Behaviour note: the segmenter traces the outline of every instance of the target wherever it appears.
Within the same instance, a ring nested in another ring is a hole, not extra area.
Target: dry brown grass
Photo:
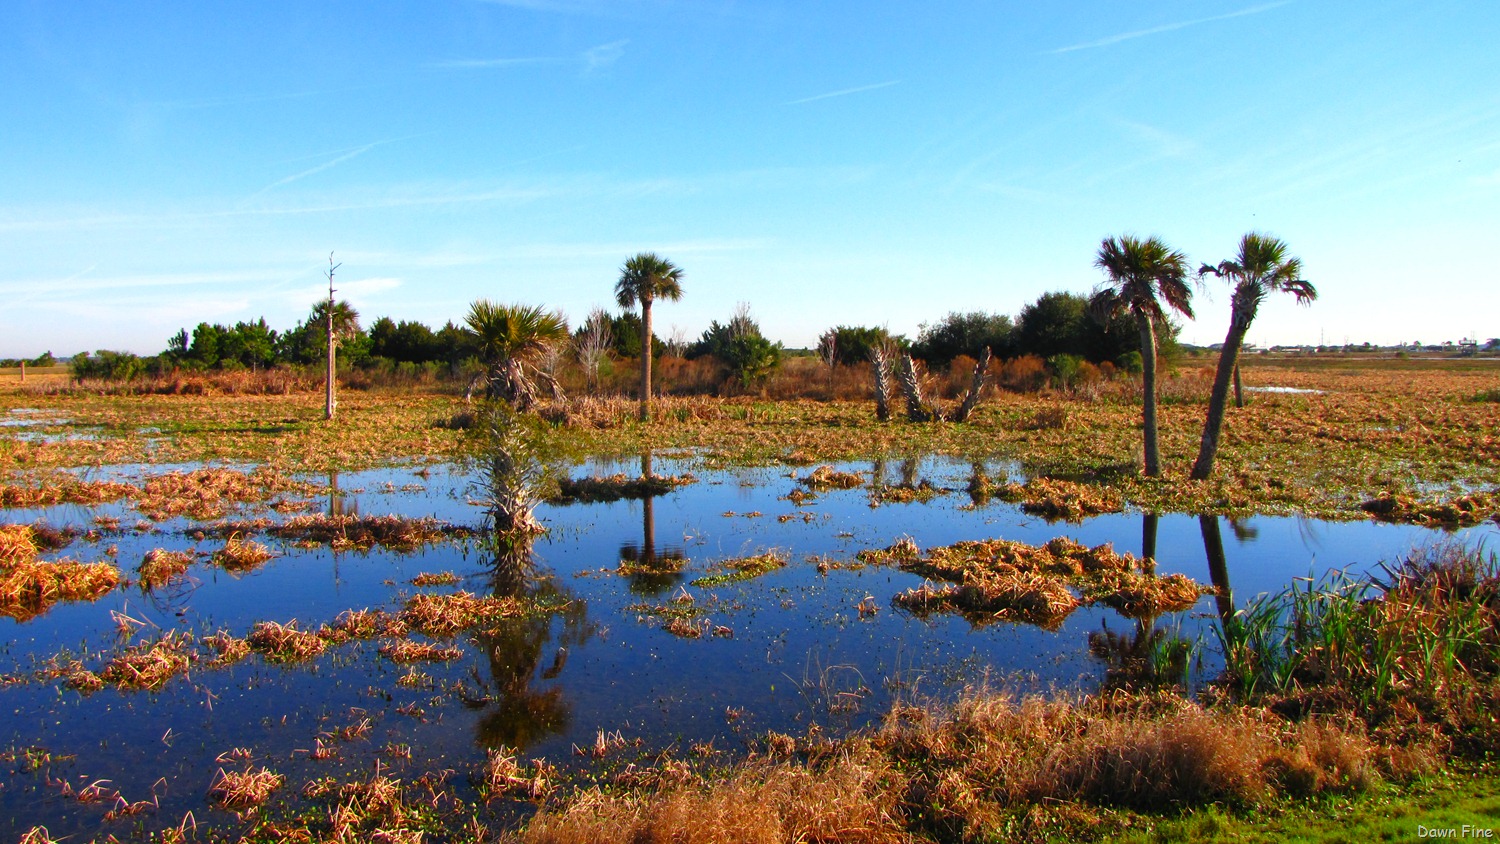
[[[296,619],[284,624],[268,621],[257,623],[246,641],[251,649],[259,653],[269,662],[290,663],[310,660],[323,653],[326,647],[326,642],[315,633],[305,632],[297,629]]]
[[[416,642],[409,639],[395,639],[381,645],[379,649],[380,655],[398,664],[407,664],[421,661],[430,662],[449,661],[461,658],[464,652],[459,648],[451,646],[442,647],[429,643]]]
[[[514,840],[528,844],[576,844],[627,841],[681,844],[717,844],[721,842],[900,842],[909,840],[900,815],[900,793],[883,759],[857,750],[836,755],[815,766],[761,761],[744,766],[722,781],[692,783],[652,795],[613,794],[598,790],[588,791],[562,809],[541,811]]]
[[[665,495],[680,486],[696,483],[696,478],[691,475],[632,477],[622,474],[603,477],[565,478],[560,481],[557,494],[551,499],[551,503],[564,504],[606,502],[627,499],[640,499]]]
[[[226,468],[206,468],[183,472],[169,472],[148,477],[135,495],[135,507],[152,521],[161,521],[178,516],[185,516],[200,521],[223,518],[227,513],[229,504],[265,501],[277,493],[293,491],[306,494],[315,493],[316,487],[295,480],[273,469],[262,467],[248,473]]]
[[[444,585],[453,585],[459,582],[458,576],[450,571],[434,573],[420,573],[411,580],[412,585],[419,587],[424,587]]]
[[[244,573],[252,571],[276,556],[264,545],[252,540],[244,540],[235,535],[231,535],[222,548],[214,553],[211,558],[212,562],[230,573]]]
[[[171,679],[186,672],[196,656],[192,648],[193,640],[191,636],[179,631],[168,631],[156,640],[135,646],[112,659],[98,675],[104,683],[126,690],[159,690]]]
[[[953,584],[936,588],[928,584],[896,595],[892,603],[914,612],[959,611],[975,623],[1004,619],[1053,627],[1080,605],[1102,603],[1129,617],[1143,617],[1190,608],[1208,590],[1183,575],[1155,576],[1150,562],[1136,559],[1132,554],[1116,554],[1108,544],[1090,548],[1064,538],[1057,538],[1040,547],[1007,540],[966,541],[929,550],[924,558],[913,545],[860,553],[861,561],[893,563],[906,570]]]
[[[272,793],[284,785],[285,777],[266,768],[248,768],[241,772],[227,772],[220,768],[208,790],[208,798],[215,804],[229,809],[242,810],[258,806],[266,801]]]
[[[338,645],[353,639],[367,639],[382,635],[391,636],[400,636],[405,634],[406,628],[396,617],[382,610],[347,610],[339,614],[333,623],[324,625],[318,632],[319,637],[332,644]]]
[[[202,639],[202,644],[214,652],[216,656],[209,664],[215,667],[228,665],[238,662],[248,656],[250,652],[250,645],[245,639],[236,637],[223,629]]]
[[[487,751],[487,760],[478,778],[481,791],[488,799],[507,797],[537,801],[546,798],[554,790],[557,771],[543,760],[535,759],[528,765],[518,761],[518,752],[503,746]]]
[[[377,546],[395,551],[409,551],[440,541],[451,535],[467,535],[467,531],[456,529],[434,518],[407,518],[394,515],[379,516],[334,515],[317,514],[294,517],[284,524],[270,526],[267,531],[277,538],[330,545],[334,550],[369,550]]]
[[[814,491],[821,491],[833,489],[847,489],[858,488],[864,484],[865,480],[863,474],[855,473],[841,472],[828,465],[818,467],[807,475],[798,479],[798,483]]]
[[[524,615],[530,610],[525,604],[512,598],[478,597],[466,591],[450,595],[418,594],[409,599],[398,618],[412,629],[430,636],[448,638],[465,631],[492,629],[506,620]]]
[[[1123,497],[1117,492],[1103,487],[1047,478],[1035,478],[1022,485],[1011,483],[999,488],[996,495],[1004,500],[1021,502],[1023,511],[1041,516],[1049,521],[1065,520],[1076,522],[1086,517],[1107,513],[1122,512],[1124,505]]]
[[[196,559],[191,552],[181,551],[170,551],[163,549],[154,549],[147,552],[137,568],[140,588],[145,591],[151,591],[165,586],[184,575]]]
[[[44,613],[59,601],[89,601],[98,599],[116,587],[120,580],[119,570],[112,564],[103,562],[88,564],[70,560],[46,562],[36,560],[38,546],[32,527],[24,525],[0,526],[0,613],[23,622]]]

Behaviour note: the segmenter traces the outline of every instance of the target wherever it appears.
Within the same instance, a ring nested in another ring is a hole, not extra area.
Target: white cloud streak
[[[794,100],[784,103],[785,106],[797,105],[860,93],[886,88],[900,84],[900,80],[889,81],[834,91]]]
[[[1046,51],[1046,54],[1059,54],[1114,45],[1126,41],[1148,36],[1182,29],[1206,23],[1253,15],[1272,10],[1289,4],[1293,0],[1280,0],[1273,2],[1219,15],[1168,24],[1150,28],[1122,33],[1097,40],[1081,43]]]

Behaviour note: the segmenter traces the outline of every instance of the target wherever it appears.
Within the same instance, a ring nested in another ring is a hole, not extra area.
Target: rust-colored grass
[[[449,661],[461,658],[463,654],[461,648],[450,646],[440,646],[429,643],[418,642],[408,639],[396,639],[383,644],[379,649],[380,655],[398,664],[408,664],[416,662],[436,662]]]
[[[400,620],[412,629],[430,636],[448,638],[461,632],[490,629],[507,620],[527,614],[531,610],[526,604],[513,598],[480,597],[468,592],[459,592],[451,595],[419,594],[411,597],[399,615]]]
[[[285,624],[268,621],[257,623],[247,639],[250,648],[263,656],[268,662],[283,663],[292,663],[310,660],[323,653],[327,643],[315,633],[297,630],[297,621],[293,620]]]
[[[116,587],[120,581],[120,571],[111,563],[82,563],[67,559],[53,562],[37,561],[36,556],[38,549],[32,527],[24,525],[0,526],[0,613],[22,622],[43,614],[59,601],[94,601]]]
[[[1155,576],[1149,563],[1128,554],[1116,554],[1108,544],[1090,548],[1065,538],[1056,538],[1039,547],[1008,540],[967,541],[929,550],[923,558],[913,545],[861,553],[860,559],[869,562],[889,562],[928,578],[946,581],[951,585],[935,587],[929,584],[896,595],[892,602],[913,612],[958,611],[976,623],[1002,619],[1053,627],[1080,605],[1102,603],[1130,617],[1144,617],[1191,608],[1207,590],[1183,575]]]
[[[229,809],[242,810],[259,806],[285,783],[285,777],[261,766],[243,771],[229,772],[219,769],[208,791],[208,798],[215,804]]]
[[[231,573],[246,573],[254,570],[270,560],[275,556],[265,545],[251,540],[242,539],[232,534],[223,547],[212,555],[212,562]]]
[[[466,535],[467,531],[456,529],[434,518],[410,518],[393,515],[372,516],[315,514],[295,517],[283,524],[271,526],[267,531],[277,538],[330,545],[334,550],[369,550],[377,546],[396,551],[409,551],[440,541],[451,535]]]
[[[159,690],[171,679],[187,671],[195,657],[192,636],[179,631],[168,631],[156,640],[140,644],[113,658],[98,675],[105,683],[126,690]]]
[[[170,551],[163,549],[153,549],[145,554],[137,569],[140,587],[144,591],[151,591],[161,588],[182,577],[194,562],[195,558],[191,552],[181,551]]]

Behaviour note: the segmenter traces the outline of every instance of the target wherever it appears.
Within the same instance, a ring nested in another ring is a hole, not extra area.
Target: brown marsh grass
[[[275,556],[266,546],[252,540],[242,539],[235,535],[230,535],[223,547],[212,555],[211,561],[228,572],[235,574],[250,572],[267,562]]]
[[[1090,548],[1063,537],[1038,546],[1007,540],[966,541],[929,550],[924,558],[909,540],[882,551],[860,552],[861,561],[892,564],[925,577],[949,582],[940,588],[927,584],[896,595],[892,603],[913,612],[958,611],[976,623],[1004,619],[1054,627],[1077,607],[1100,602],[1129,617],[1148,617],[1189,608],[1210,590],[1181,575],[1155,576],[1151,562],[1115,552],[1109,544]]]
[[[215,804],[229,809],[238,810],[250,809],[262,804],[285,783],[285,777],[261,766],[236,772],[228,772],[220,768],[208,790],[208,798]]]
[[[186,672],[196,656],[191,635],[178,631],[168,631],[155,640],[134,646],[110,660],[98,676],[104,683],[125,690],[159,690],[171,679]]]
[[[497,627],[504,621],[526,615],[535,609],[513,598],[481,597],[462,591],[454,594],[443,595],[423,593],[410,597],[398,618],[412,629],[433,637],[450,638],[465,631],[481,631]]]
[[[565,478],[560,480],[557,494],[550,499],[551,503],[562,504],[606,502],[628,499],[641,499],[665,495],[680,486],[696,483],[696,479],[692,475],[632,477],[622,474],[603,477]]]
[[[315,633],[298,630],[296,619],[284,624],[271,621],[258,622],[246,640],[250,648],[263,656],[268,662],[289,663],[306,661],[321,655],[326,647],[326,642]]]
[[[182,577],[195,561],[194,553],[183,551],[171,551],[159,548],[148,551],[137,568],[140,588],[144,591],[151,591],[161,588]]]
[[[48,562],[36,560],[38,549],[32,526],[23,525],[0,525],[0,613],[20,621],[26,621],[44,613],[59,601],[93,601],[114,589],[120,581],[120,571],[111,563],[82,563],[71,560]]]
[[[442,540],[451,535],[467,535],[467,531],[456,529],[432,517],[412,518],[393,515],[371,516],[314,514],[294,517],[283,524],[270,526],[266,531],[277,538],[330,545],[335,550],[369,550],[376,546],[396,551],[410,551]]]

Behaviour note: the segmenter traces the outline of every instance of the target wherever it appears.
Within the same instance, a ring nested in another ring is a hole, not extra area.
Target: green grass
[[[1236,844],[1275,842],[1368,844],[1419,840],[1419,827],[1458,830],[1454,838],[1461,841],[1463,827],[1494,830],[1494,838],[1500,838],[1500,774],[1491,768],[1462,769],[1405,787],[1388,786],[1358,798],[1332,798],[1234,813],[1212,806],[1151,824],[1149,829],[1134,829],[1111,839],[1129,844],[1169,844],[1173,842],[1232,842]],[[1144,817],[1127,821],[1131,827],[1148,821]],[[1471,836],[1468,840],[1485,840]]]

